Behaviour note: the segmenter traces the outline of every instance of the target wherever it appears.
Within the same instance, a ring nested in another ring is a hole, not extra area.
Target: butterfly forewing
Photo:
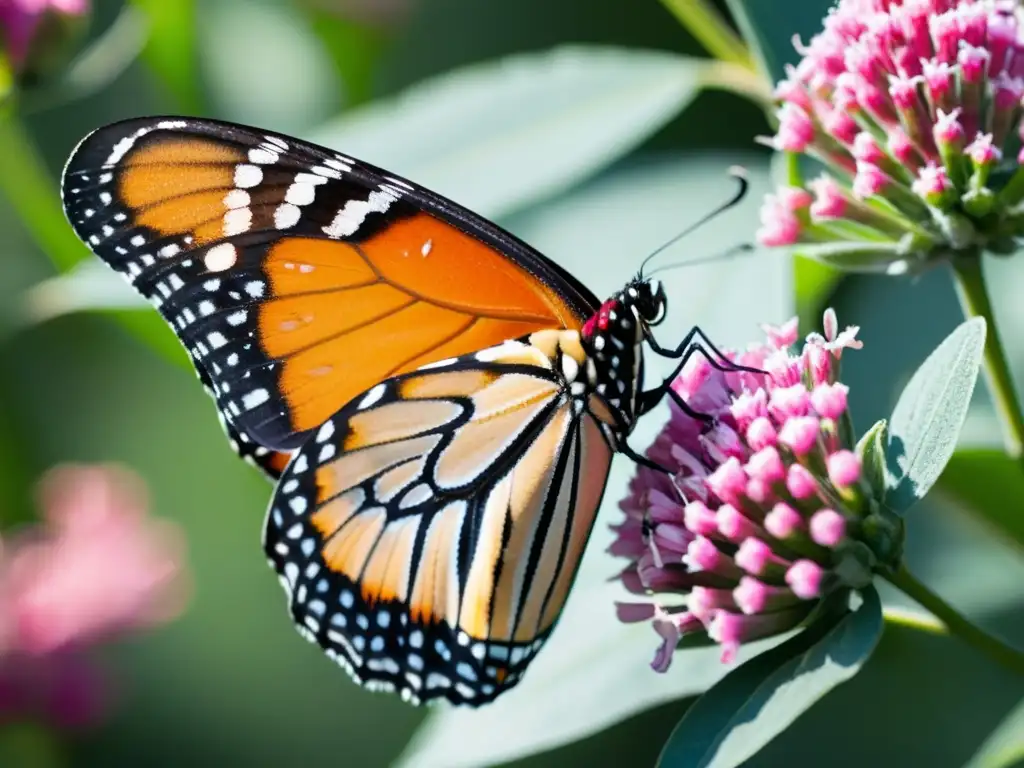
[[[416,701],[443,697],[455,703],[482,704],[516,683],[557,620],[566,599],[601,498],[614,445],[614,431],[596,395],[573,397],[559,374],[558,361],[565,354],[579,355],[578,333],[568,332],[567,352],[548,334],[547,343],[513,342],[390,379],[358,397],[312,435],[283,474],[266,522],[265,549],[287,590],[295,624],[367,686],[399,690]]]
[[[289,454],[354,395],[387,378],[432,361],[467,353],[544,328],[578,328],[597,304],[593,295],[558,267],[499,228],[448,201],[393,175],[332,151],[277,134],[207,120],[147,117],[110,126],[87,137],[71,156],[63,178],[63,193],[68,217],[81,239],[155,304],[186,346],[203,380],[213,392],[232,442],[275,477]]]

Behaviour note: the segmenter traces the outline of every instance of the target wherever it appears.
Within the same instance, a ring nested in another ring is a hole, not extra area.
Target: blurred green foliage
[[[87,254],[57,214],[57,188],[40,187],[37,171],[10,166],[0,217],[4,240],[0,287],[0,510],[5,524],[28,518],[32,480],[46,467],[61,461],[123,461],[147,479],[157,514],[178,520],[187,533],[196,593],[185,617],[164,630],[108,651],[119,707],[109,727],[42,748],[15,751],[25,765],[137,766],[226,765],[377,766],[397,761],[428,712],[359,689],[292,630],[278,584],[264,562],[259,537],[270,486],[230,454],[210,403],[191,373],[138,340],[147,337],[182,358],[153,313],[123,312],[135,330],[97,314],[75,314],[25,328],[26,291]],[[349,111],[368,102],[371,109],[410,86],[458,67],[572,43],[599,44],[700,56],[700,47],[660,3],[617,0],[527,0],[505,4],[458,0],[388,2],[388,14],[366,13],[373,0],[136,0],[151,32],[141,57],[103,89],[24,113],[25,137],[38,146],[51,179],[81,135],[105,123],[140,114],[181,112],[237,120],[311,137],[341,125],[333,140],[359,136]],[[663,104],[624,134],[623,143],[553,177],[545,176],[561,152],[537,135],[536,184],[497,204],[468,192],[459,201],[484,210],[585,278],[599,296],[617,288],[649,250],[729,193],[723,170],[735,162],[748,164],[759,186],[743,208],[679,246],[681,255],[706,255],[753,234],[758,195],[767,189],[767,158],[752,142],[769,127],[759,105],[717,89]],[[583,577],[560,630],[527,679],[534,689],[478,713],[436,712],[405,758],[408,766],[510,763],[526,766],[652,764],[692,696],[724,672],[712,654],[694,655],[661,678],[646,668],[657,639],[648,627],[617,626],[604,582],[619,566],[602,552],[630,467],[618,459]],[[861,675],[823,700],[746,765],[962,766],[1024,694],[1024,686],[955,641],[891,624]],[[841,322],[861,325],[865,348],[843,360],[859,430],[888,415],[915,366],[959,323],[960,315],[947,273],[937,270],[912,281],[860,276],[843,282],[834,298]],[[954,458],[953,506],[931,498],[909,514],[908,560],[915,571],[974,620],[1014,641],[1024,644],[1024,567],[1013,551],[961,511],[977,500],[959,489],[982,474]],[[792,269],[778,253],[761,253],[748,260],[669,273],[670,322],[681,330],[699,322],[715,340],[738,346],[756,335],[755,321],[781,322],[794,310]],[[759,39],[761,61],[778,73],[781,40],[813,30],[822,2],[771,5],[772,40]],[[998,264],[997,303],[1010,329],[1022,327],[1024,268],[1016,261]],[[416,176],[419,141],[417,123],[401,124],[401,101],[389,117],[397,172]],[[795,286],[802,307],[820,307],[835,283],[813,274]],[[91,28],[96,40],[125,10],[116,0],[98,0]],[[757,25],[769,4],[733,1],[718,10],[740,12],[740,25]],[[1007,333],[1018,380],[1024,380],[1024,336]],[[654,415],[636,437],[639,446],[659,427]],[[974,412],[992,410],[980,386]],[[1002,499],[1010,515],[1024,505],[1016,496]],[[906,604],[893,590],[882,590],[887,605]],[[456,112],[449,125],[475,126]],[[37,243],[62,256],[53,265]],[[988,429],[983,448],[1000,445]],[[500,142],[491,163],[506,160]],[[29,154],[0,163],[31,163]],[[470,164],[460,178],[476,183]],[[588,138],[585,120],[573,129]]]

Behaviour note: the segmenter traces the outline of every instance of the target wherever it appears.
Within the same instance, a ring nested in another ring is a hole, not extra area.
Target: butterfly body
[[[664,318],[666,299],[659,283],[638,277],[603,304],[570,274],[513,236],[455,204],[381,169],[293,138],[220,122],[187,118],[141,118],[102,128],[82,141],[67,164],[62,184],[67,216],[81,239],[155,305],[183,342],[236,450],[277,482],[264,526],[264,551],[283,584],[297,629],[369,688],[397,690],[414,702],[443,698],[458,704],[482,705],[516,684],[560,617],[599,507],[613,453],[644,461],[626,443],[636,420],[666,394],[682,404],[666,385],[644,391],[644,345],[683,362],[695,329],[675,351],[655,347],[650,329]]]

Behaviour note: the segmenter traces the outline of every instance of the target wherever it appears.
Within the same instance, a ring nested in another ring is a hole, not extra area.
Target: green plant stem
[[[690,33],[711,55],[720,60],[734,63],[752,71],[756,71],[750,52],[740,37],[736,35],[721,16],[703,0],[661,0],[664,4]]]
[[[7,199],[36,243],[59,271],[66,271],[87,256],[87,250],[79,241],[64,217],[57,188],[35,145],[16,116],[10,104],[0,108],[0,190]]]
[[[995,662],[1024,677],[1024,654],[977,627],[932,591],[909,572],[904,564],[895,574],[887,577],[890,582],[929,611],[945,625],[951,635],[955,635]]]
[[[1007,358],[1001,340],[985,281],[980,254],[954,259],[953,266],[959,296],[966,316],[984,318],[987,326],[984,353],[984,362],[987,379],[998,412],[1003,423],[1008,453],[1024,468],[1024,415],[1013,382]]]

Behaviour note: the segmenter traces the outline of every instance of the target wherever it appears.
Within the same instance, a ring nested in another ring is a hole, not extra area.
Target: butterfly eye
[[[665,294],[663,284],[658,280],[653,280],[649,283],[650,295],[650,306],[647,308],[646,319],[649,325],[655,326],[661,323],[665,319],[667,304],[667,298]]]

